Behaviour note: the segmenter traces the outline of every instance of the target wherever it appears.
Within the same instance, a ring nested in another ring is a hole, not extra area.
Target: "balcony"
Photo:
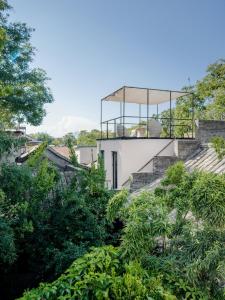
[[[188,96],[193,98],[189,92],[145,88],[129,87],[125,86],[112,93],[101,100],[101,139],[136,139],[140,138],[144,139],[161,138],[193,139],[195,135],[194,120],[194,113],[193,104],[190,108],[187,118],[176,118],[174,114],[177,99]],[[114,117],[103,121],[103,104],[109,102],[119,103],[119,116]],[[134,111],[134,106],[138,106],[138,114],[128,115],[129,105],[131,105]]]

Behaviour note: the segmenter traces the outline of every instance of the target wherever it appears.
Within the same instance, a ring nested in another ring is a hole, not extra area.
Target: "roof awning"
[[[146,88],[130,87],[125,86],[121,88],[102,99],[102,100],[107,101],[123,102],[125,96],[125,103],[145,104],[149,103],[149,105],[155,104],[159,104],[170,101],[170,96],[172,101],[182,96],[184,96],[190,94],[189,92],[175,91]],[[149,96],[149,101],[147,100],[148,98]]]

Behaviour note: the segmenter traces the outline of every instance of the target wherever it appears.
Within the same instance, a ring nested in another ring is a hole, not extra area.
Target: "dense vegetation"
[[[26,166],[6,165],[1,165],[0,182],[0,266],[1,271],[0,280],[0,289],[4,299],[15,296],[25,288],[30,287],[43,280],[51,280],[62,273],[76,258],[82,255],[92,246],[98,246],[108,243],[117,243],[117,237],[112,235],[112,226],[105,220],[106,206],[111,192],[104,189],[104,173],[99,166],[98,170],[93,166],[89,171],[77,168],[70,184],[65,186],[63,176],[51,165],[39,155],[34,155]]]
[[[120,218],[125,224],[123,231],[121,245],[117,248],[110,247],[112,246],[96,248],[73,263],[68,270],[55,281],[49,284],[41,284],[38,289],[25,293],[23,300],[30,299],[171,299],[225,299],[225,293],[224,287],[225,281],[224,267],[225,255],[225,176],[208,173],[187,173],[182,163],[178,163],[168,169],[167,174],[161,185],[153,192],[144,192],[130,199],[125,190],[114,196],[108,203],[107,214],[109,220]]]
[[[74,133],[68,133],[62,137],[55,138],[50,135],[46,133],[38,132],[40,133],[31,134],[32,137],[38,140],[46,142],[49,144],[52,144],[56,146],[63,146],[67,145],[68,141],[68,140],[72,141],[73,145],[82,145],[95,146],[96,144],[96,139],[100,138],[101,134],[100,130],[94,129],[90,131],[84,130],[82,130],[76,134]]]
[[[214,149],[215,149],[216,152],[218,156],[218,159],[222,160],[224,156],[225,158],[225,139],[223,137],[219,136],[214,136],[216,137],[213,137],[211,141]]]

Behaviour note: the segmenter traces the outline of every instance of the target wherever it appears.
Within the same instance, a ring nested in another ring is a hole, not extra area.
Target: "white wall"
[[[97,147],[79,147],[75,150],[78,160],[78,161],[80,164],[84,164],[87,165],[97,160]]]
[[[169,144],[171,140],[167,139],[130,139],[112,140],[104,140],[98,141],[98,151],[104,150],[106,176],[106,180],[110,189],[112,182],[112,151],[117,151],[118,155],[118,189],[120,189],[125,181],[128,180],[132,173],[136,172],[148,162],[152,158],[158,154],[165,146]],[[174,156],[174,148],[172,142],[171,145],[160,155]],[[141,170],[147,172],[151,172],[151,163],[148,170]]]

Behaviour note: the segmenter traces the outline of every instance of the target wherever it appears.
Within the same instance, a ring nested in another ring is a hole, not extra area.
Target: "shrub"
[[[184,176],[187,172],[185,168],[184,163],[181,161],[178,162],[172,165],[166,170],[165,177],[167,177],[163,180],[162,184],[165,185],[178,185],[182,180]]]
[[[149,276],[149,274],[142,268],[138,262],[130,261],[132,262],[127,263],[122,259],[119,251],[115,248],[111,246],[106,246],[108,247],[94,248],[91,252],[76,260],[66,272],[54,282],[50,284],[41,284],[39,288],[25,293],[21,300],[40,299],[52,300],[59,299],[63,300],[68,299],[77,299],[81,300],[92,299],[110,299],[121,300],[144,299],[156,299],[161,300],[165,299],[172,300],[177,298],[163,288],[160,277]]]
[[[225,155],[225,139],[223,137],[217,136],[215,137],[213,137],[211,141],[214,149],[215,149],[216,152],[218,156],[218,159],[222,160]]]
[[[124,189],[114,195],[109,201],[108,205],[107,206],[107,219],[112,222],[113,221],[117,218],[123,218],[123,210],[124,206],[126,203],[127,202],[129,193],[128,192],[126,189]]]

